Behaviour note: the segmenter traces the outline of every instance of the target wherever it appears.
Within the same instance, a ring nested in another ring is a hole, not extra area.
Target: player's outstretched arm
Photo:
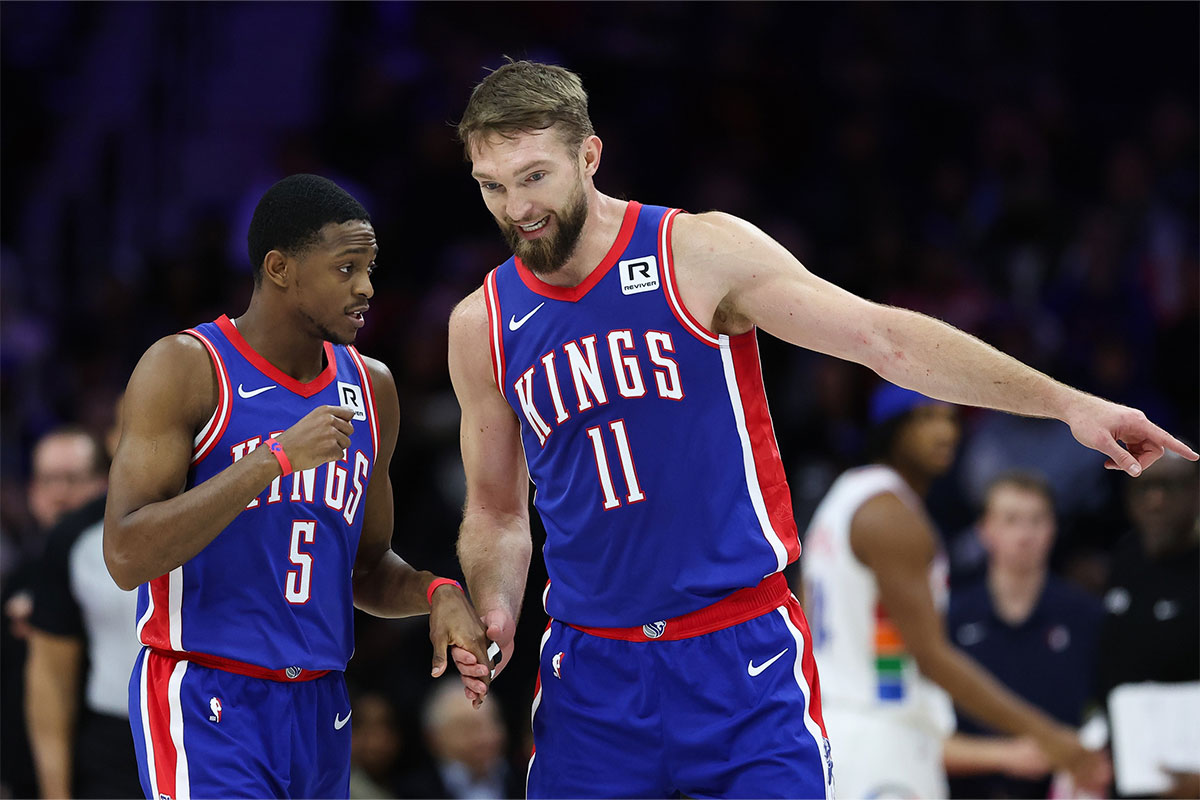
[[[364,358],[374,392],[379,424],[379,449],[364,501],[364,520],[354,567],[353,584],[355,606],[379,617],[403,617],[430,613],[430,636],[433,643],[433,674],[440,677],[447,665],[447,649],[451,646],[462,648],[486,662],[487,641],[476,611],[462,592],[452,586],[441,586],[434,590],[431,607],[426,591],[436,576],[427,571],[417,571],[391,549],[394,518],[393,494],[389,471],[397,440],[400,414],[394,379],[387,367],[376,359]]]
[[[1067,423],[1078,441],[1109,456],[1108,467],[1137,475],[1169,449],[1194,461],[1200,456],[1147,419],[1140,411],[1111,403],[1060,383],[958,329],[917,312],[868,302],[810,273],[788,251],[756,227],[733,216],[715,213],[676,217],[672,243],[684,299],[699,320],[712,319],[721,332],[738,333],[754,325],[793,344],[863,364],[891,382],[947,402],[991,408],[1026,416],[1054,418]]]
[[[126,591],[182,565],[206,546],[283,470],[265,446],[257,449],[205,482],[184,492],[192,454],[193,438],[215,410],[218,398],[214,371],[204,346],[192,336],[182,334],[161,339],[144,354],[131,377],[125,394],[122,437],[111,467],[103,537],[104,558],[111,576]],[[295,470],[308,469],[338,457],[349,444],[351,411],[322,405],[277,437]]]
[[[1079,785],[1099,789],[1106,785],[1112,773],[1103,755],[1084,749],[1075,733],[1007,689],[971,658],[951,645],[945,634],[942,618],[935,606],[929,584],[929,566],[935,554],[935,534],[928,520],[893,494],[884,492],[865,502],[852,520],[850,541],[855,557],[873,572],[881,600],[922,674],[945,689],[961,708],[999,731],[1034,738],[1051,763],[1071,771]]]
[[[458,542],[458,554],[473,598],[486,626],[489,638],[500,645],[503,656],[500,669],[511,659],[515,629],[523,598],[532,549],[528,511],[529,480],[516,417],[496,386],[489,349],[488,320],[481,288],[460,303],[451,316],[449,327],[449,372],[462,411],[460,441],[467,486],[467,497]],[[473,660],[454,653],[469,696],[477,703],[482,696],[482,683],[472,677]]]

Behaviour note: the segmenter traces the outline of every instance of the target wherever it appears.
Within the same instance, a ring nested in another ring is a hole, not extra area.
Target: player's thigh
[[[349,790],[352,726],[350,701],[343,673],[333,672],[315,680],[290,686],[295,698],[295,722],[293,732],[293,755],[290,787],[292,796],[314,798],[347,798]]]
[[[528,797],[665,797],[673,791],[666,781],[661,720],[659,714],[659,691],[646,650],[655,646],[598,638],[554,621],[544,637],[540,661],[539,687],[534,699],[533,726],[535,751],[530,763]]]
[[[820,721],[819,694],[810,645],[796,608],[785,607],[713,634],[666,644],[664,671],[673,670],[664,702],[673,777],[680,791],[695,797],[754,797],[825,798],[833,794],[829,746]]]
[[[281,684],[232,674],[144,652],[131,682],[131,723],[142,783],[147,796],[156,800],[187,798],[284,797],[287,793],[286,769],[290,761],[287,738],[279,736],[279,728],[289,726],[290,704]]]
[[[857,714],[841,714],[831,709],[827,714],[827,722],[833,742],[833,758],[836,770],[838,794],[844,797],[896,800],[903,798],[924,798],[935,800],[948,797],[948,788],[942,761],[942,740],[928,732],[895,722]]]

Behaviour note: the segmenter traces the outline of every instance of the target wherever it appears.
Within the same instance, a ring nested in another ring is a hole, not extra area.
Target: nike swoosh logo
[[[240,383],[237,390],[240,397],[244,399],[248,399],[267,391],[276,388],[276,385],[270,385],[257,389],[248,392],[244,390],[244,385]]]
[[[787,653],[790,648],[784,648],[786,649],[757,667],[752,660],[748,662],[747,670],[749,675],[753,677],[760,674],[785,654]]]
[[[345,718],[341,718],[339,714],[335,714],[334,729],[338,730],[342,729],[347,724],[353,712],[352,709],[346,716]]]
[[[516,331],[523,325],[544,305],[544,301],[543,301],[519,320],[518,321],[514,314],[510,319],[508,326],[510,331]]]

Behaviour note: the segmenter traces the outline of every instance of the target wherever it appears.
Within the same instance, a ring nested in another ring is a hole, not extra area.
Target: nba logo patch
[[[211,713],[208,720],[218,723],[221,721],[222,711],[222,707],[220,699],[216,696],[210,697],[209,705]]]
[[[621,282],[621,290],[623,295],[628,295],[657,290],[660,285],[656,256],[646,256],[641,258],[620,261],[618,265]]]
[[[367,420],[361,387],[355,384],[338,381],[337,386],[340,407],[355,411],[353,419],[358,420]]]
[[[560,651],[552,657],[552,665],[554,676],[559,679],[561,679],[561,668],[562,662],[565,656],[564,652]]]

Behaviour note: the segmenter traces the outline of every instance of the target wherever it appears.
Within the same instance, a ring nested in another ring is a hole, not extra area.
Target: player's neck
[[[1032,613],[1042,592],[1046,578],[1045,570],[1012,571],[993,567],[988,573],[987,580],[989,591],[995,611],[1002,620],[1011,625],[1018,625],[1024,622]]]
[[[915,467],[911,464],[892,460],[885,460],[884,463],[894,469],[920,498],[925,499],[929,491],[935,476],[930,475],[926,472]]]
[[[245,313],[232,321],[239,332],[253,350],[285,374],[302,383],[307,383],[317,378],[325,369],[324,341],[307,334],[303,327],[277,313],[258,298],[256,293]]]
[[[582,284],[600,264],[608,253],[620,232],[628,202],[604,195],[592,189],[589,198],[588,217],[581,232],[575,251],[563,267],[551,274],[537,276],[545,283],[559,287],[570,288]]]

